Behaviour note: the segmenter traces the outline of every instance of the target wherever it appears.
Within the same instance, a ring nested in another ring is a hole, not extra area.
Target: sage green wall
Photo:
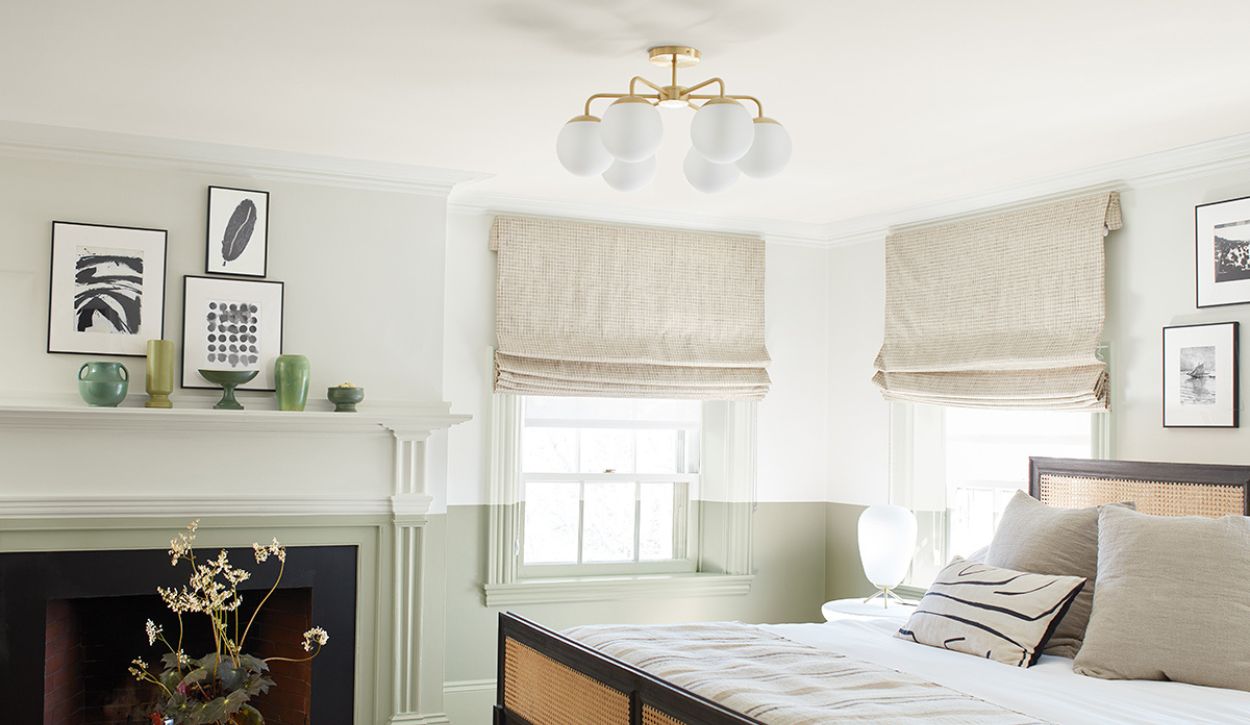
[[[825,503],[824,507],[826,520],[825,561],[825,596],[826,600],[862,596],[866,596],[875,590],[864,576],[859,556],[857,540],[857,526],[859,517],[866,507],[853,504]]]
[[[637,600],[519,605],[507,608],[556,629],[588,623],[647,623],[704,620],[737,620],[751,622],[787,622],[820,621],[820,604],[825,600],[826,504],[822,503],[758,503],[754,516],[753,557],[756,576],[748,596]],[[497,615],[502,608],[484,606],[481,586],[486,576],[490,505],[450,506],[447,516],[447,648],[446,679],[450,682],[486,680],[495,677]],[[472,716],[455,722],[488,723],[489,711],[475,712],[487,705],[475,704]]]

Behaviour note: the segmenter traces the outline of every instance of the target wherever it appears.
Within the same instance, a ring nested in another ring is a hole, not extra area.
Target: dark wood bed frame
[[[759,722],[507,611],[499,616],[497,700],[493,713],[495,725],[727,725]],[[1126,500],[1126,493],[1138,498],[1138,508],[1146,512],[1167,515],[1250,515],[1250,466],[1135,462],[1030,457],[1030,494],[1046,503],[1080,500],[1085,506]]]

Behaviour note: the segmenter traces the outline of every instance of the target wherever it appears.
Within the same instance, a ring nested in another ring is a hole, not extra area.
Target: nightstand
[[[883,606],[880,599],[866,604],[862,598],[849,598],[829,601],[822,605],[822,613],[826,621],[881,619],[896,619],[904,622],[916,608],[915,604],[900,604],[896,602],[890,602],[889,607]]]

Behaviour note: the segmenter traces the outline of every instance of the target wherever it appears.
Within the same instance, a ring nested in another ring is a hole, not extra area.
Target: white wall
[[[827,377],[829,304],[825,300],[827,250],[769,242],[766,247],[766,339],[772,361],[768,371],[774,385],[759,409],[757,500],[765,502],[824,501],[826,496],[825,448],[828,444],[826,392],[830,384]],[[489,503],[491,349],[494,344],[494,255],[486,246],[492,215],[452,211],[448,216],[447,235],[444,389],[446,399],[454,401],[456,411],[473,415],[473,421],[457,427],[449,439],[449,505],[475,505]]]
[[[323,401],[326,387],[349,380],[364,387],[371,400],[441,401],[444,197],[264,181],[230,176],[0,157],[0,309],[4,309],[0,369],[6,377],[2,392],[39,395],[76,394],[75,373],[82,362],[102,355],[47,355],[46,346],[51,221],[56,220],[159,228],[169,230],[164,337],[180,341],[182,322],[182,277],[188,274],[204,275],[206,190],[209,184],[268,190],[271,195],[268,278],[285,282],[284,351],[309,355],[312,372],[311,397]],[[130,393],[143,393],[143,358],[119,358],[135,376]],[[175,403],[188,392],[175,391]]]
[[[1247,394],[1246,365],[1242,363],[1242,429],[1163,429],[1161,421],[1161,328],[1168,325],[1232,321],[1241,321],[1241,360],[1250,348],[1250,304],[1198,310],[1195,305],[1194,205],[1250,195],[1250,179],[1243,169],[1200,176],[1122,192],[1124,228],[1108,238],[1108,317],[1105,336],[1110,341],[1112,358],[1113,456],[1133,460],[1250,464],[1250,421],[1245,420]]]
[[[829,250],[829,335],[831,354],[828,368],[829,396],[828,501],[866,505],[885,501],[888,494],[888,443],[889,407],[871,381],[874,371],[873,363],[882,342],[884,325],[884,250],[880,241],[837,247]]]

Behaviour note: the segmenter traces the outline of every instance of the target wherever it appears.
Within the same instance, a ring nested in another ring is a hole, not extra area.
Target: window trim
[[[486,607],[545,602],[596,601],[651,596],[740,596],[749,593],[753,579],[752,562],[752,520],[756,480],[757,403],[753,401],[705,401],[701,464],[697,492],[691,492],[690,507],[697,510],[698,537],[694,571],[650,574],[604,572],[577,576],[536,576],[520,564],[520,545],[523,528],[523,504],[521,500],[521,397],[510,393],[493,393],[491,408],[490,498],[486,580],[482,586]],[[707,524],[706,504],[725,505],[725,512],[713,526]]]
[[[921,481],[926,470],[939,470],[943,468],[933,451],[917,451],[916,427],[927,427],[940,430],[943,406],[921,404],[891,400],[889,407],[889,465],[887,490],[888,502],[898,502],[916,511],[916,492],[935,487]],[[1112,459],[1112,412],[1090,413],[1090,459]],[[906,581],[896,590],[905,598],[918,599],[925,593],[925,589],[911,584]],[[943,548],[949,547],[949,523],[947,523]],[[1104,350],[1100,350],[1100,357],[1108,353]],[[938,454],[946,454],[943,448]]]

